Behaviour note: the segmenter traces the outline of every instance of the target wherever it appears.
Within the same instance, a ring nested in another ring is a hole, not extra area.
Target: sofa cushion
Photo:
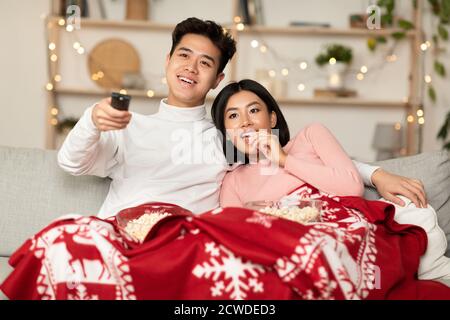
[[[446,234],[449,245],[448,246],[446,255],[450,257],[450,157],[448,152],[444,151],[438,151],[401,158],[387,160],[374,163],[386,170],[396,174],[421,180],[423,182],[429,203],[437,212],[439,224]],[[364,196],[369,199],[377,199],[380,197],[374,188],[366,188]]]
[[[56,161],[56,151],[22,148],[0,147],[0,256],[9,256],[27,239],[47,225],[55,218],[70,213],[77,213],[85,215],[96,215],[107,194],[110,180],[91,176],[74,177],[60,169]]]

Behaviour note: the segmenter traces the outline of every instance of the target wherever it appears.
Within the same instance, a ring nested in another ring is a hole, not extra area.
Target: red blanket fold
[[[186,212],[165,218],[154,226],[143,244],[136,243],[118,227],[115,219],[102,220],[95,217],[66,218],[55,221],[23,244],[10,259],[10,263],[15,269],[0,287],[9,299],[450,299],[450,288],[434,281],[418,281],[416,277],[420,256],[425,252],[427,241],[426,234],[419,226],[401,225],[393,220],[395,207],[383,202],[366,200],[356,197],[338,197],[327,195],[308,185],[303,185],[288,197],[321,199],[325,201],[321,221],[305,225],[242,208],[220,208],[197,216]],[[136,213],[143,212],[156,205],[145,204],[128,210]],[[178,213],[183,209],[171,204],[172,211]]]

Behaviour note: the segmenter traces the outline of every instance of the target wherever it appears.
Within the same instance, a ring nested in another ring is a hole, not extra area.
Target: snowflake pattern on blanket
[[[219,208],[197,216],[175,205],[164,204],[165,210],[172,214],[156,223],[142,244],[126,234],[114,218],[104,220],[94,217],[64,217],[55,221],[24,243],[9,259],[14,270],[0,287],[9,299],[230,299],[234,300],[257,299],[450,299],[450,289],[436,282],[417,280],[416,275],[420,257],[425,250],[427,241],[425,232],[420,227],[398,224],[393,219],[394,207],[384,202],[368,201],[358,197],[341,197],[325,194],[306,184],[287,195],[288,200],[303,198],[320,199],[324,204],[320,222],[302,224],[243,208]],[[156,205],[152,203],[126,209],[138,216]]]

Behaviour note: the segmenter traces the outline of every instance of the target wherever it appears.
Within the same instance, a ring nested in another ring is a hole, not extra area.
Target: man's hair
[[[170,56],[171,56],[184,35],[189,34],[195,34],[204,36],[210,39],[213,44],[220,50],[221,54],[219,66],[217,74],[221,73],[230,59],[231,59],[236,51],[236,42],[232,37],[223,27],[212,21],[208,20],[204,21],[194,17],[191,17],[177,24],[172,33],[172,46],[170,52]]]
[[[283,147],[290,141],[290,134],[288,125],[276,101],[266,88],[256,81],[248,79],[244,79],[238,82],[234,82],[230,83],[221,90],[213,102],[211,112],[212,119],[217,129],[220,131],[222,140],[223,150],[229,164],[237,163],[238,162],[249,163],[248,157],[240,152],[232,143],[232,142],[226,139],[225,118],[225,110],[229,100],[232,96],[242,91],[248,91],[252,92],[260,98],[264,102],[267,107],[269,115],[273,112],[275,112],[277,119],[276,125],[272,129],[279,139],[280,145]],[[232,150],[231,154],[226,150]]]

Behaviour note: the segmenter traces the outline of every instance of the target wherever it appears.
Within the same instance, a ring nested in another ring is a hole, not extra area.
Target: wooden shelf
[[[408,103],[399,101],[380,101],[357,98],[280,98],[276,101],[281,105],[314,105],[321,106],[325,105],[348,106],[359,106],[374,107],[378,108],[382,107],[393,108],[404,108],[408,107]],[[95,96],[109,96],[111,92],[115,91],[117,92],[121,89],[112,89],[108,90],[96,89],[89,89],[69,87],[57,87],[54,91],[59,94]],[[127,90],[127,94],[137,98],[160,99],[167,97],[167,95],[162,93],[155,93],[155,95],[151,97],[147,96],[147,91],[143,90]],[[213,101],[215,97],[207,96],[207,101]]]
[[[346,29],[342,28],[309,27],[294,27],[292,26],[282,27],[252,26],[245,26],[244,29],[238,32],[243,34],[250,33],[248,34],[257,33],[268,35],[288,35],[321,36],[361,36],[366,37],[389,36],[395,32],[399,32],[404,31],[396,28],[375,30],[354,28],[350,28]],[[406,33],[407,37],[415,37],[415,31],[413,30]]]

